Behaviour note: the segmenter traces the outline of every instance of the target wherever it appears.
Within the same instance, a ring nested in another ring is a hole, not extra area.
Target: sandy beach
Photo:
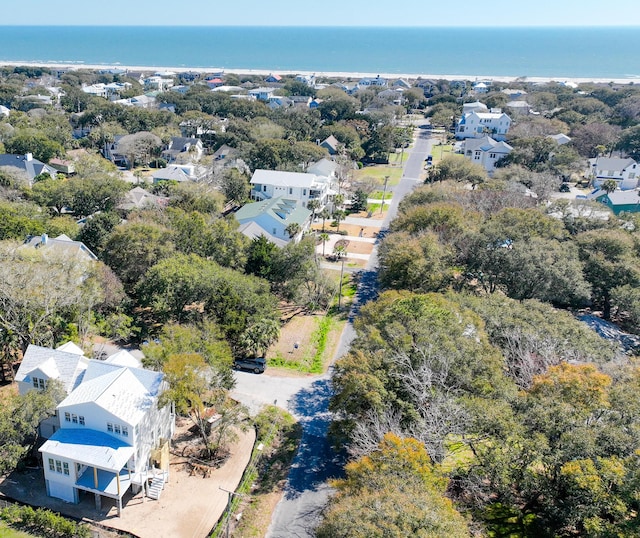
[[[280,75],[314,75],[318,78],[333,78],[343,80],[358,80],[362,78],[378,76],[389,79],[432,79],[476,81],[491,81],[508,83],[516,81],[534,83],[561,82],[608,84],[640,84],[640,77],[618,78],[535,77],[487,75],[483,74],[465,75],[414,73],[382,73],[348,72],[304,71],[279,71],[271,69],[255,69],[212,67],[206,68],[199,67],[151,66],[143,66],[111,64],[57,63],[0,61],[0,65],[12,67],[21,66],[46,67],[55,69],[86,70],[97,70],[120,69],[137,72],[162,73],[169,73],[194,72],[203,74],[214,73],[267,76],[272,73],[276,73]]]

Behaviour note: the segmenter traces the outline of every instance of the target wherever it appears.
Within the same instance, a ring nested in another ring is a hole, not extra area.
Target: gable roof
[[[57,171],[48,165],[32,157],[31,154],[22,155],[10,154],[0,154],[0,167],[8,166],[11,167],[15,167],[25,172],[28,176],[30,180],[43,173],[47,173],[54,177],[56,176]]]
[[[312,164],[307,168],[307,173],[314,174],[318,176],[323,176],[328,177],[335,173],[338,166],[336,162],[326,158],[324,158]]]
[[[247,221],[246,223],[239,226],[238,231],[248,238],[250,239],[259,238],[260,236],[264,236],[270,242],[281,248],[289,243],[285,240],[281,239],[274,236],[268,232],[257,223],[254,221]]]
[[[47,234],[43,234],[40,236],[29,236],[23,245],[30,246],[38,249],[49,248],[54,249],[54,251],[64,253],[75,257],[81,259],[94,261],[98,259],[96,255],[82,242],[71,240],[67,235],[63,234],[55,238],[49,238]]]
[[[498,153],[510,153],[513,149],[510,145],[505,142],[499,142],[488,136],[483,136],[485,137],[475,139],[475,138],[465,140],[464,145],[465,151],[475,151],[479,150],[484,151],[490,151]]]
[[[148,207],[166,206],[167,198],[154,195],[141,187],[137,186],[126,193],[121,203],[117,207],[118,209],[126,211]]]
[[[167,167],[159,169],[152,174],[153,181],[174,181],[183,182],[190,181],[192,178],[179,166],[168,165]],[[147,202],[157,205],[159,200],[153,200],[149,197],[147,197]],[[149,193],[150,196],[155,196]],[[156,196],[156,198],[161,198]]]
[[[637,164],[635,160],[630,158],[608,157],[600,157],[595,159],[594,165],[598,170],[617,171],[621,171],[632,165]]]
[[[82,383],[59,404],[58,409],[80,404],[93,403],[124,422],[134,425],[140,421],[150,407],[156,405],[162,385],[163,373],[133,367],[121,366],[102,361],[90,360]]]
[[[72,341],[69,341],[62,345],[55,349],[57,349],[57,350],[75,354],[82,356],[84,356],[84,351]]]
[[[339,141],[332,135],[328,137],[319,144],[322,146],[329,147],[332,151],[337,152],[338,144],[339,146]]]
[[[59,380],[62,384],[67,393],[69,393],[80,384],[90,361],[83,356],[58,349],[59,350],[33,345],[29,345],[25,353],[22,361],[15,377],[15,381],[20,381],[31,384],[32,380],[31,373],[39,369],[50,378]]]

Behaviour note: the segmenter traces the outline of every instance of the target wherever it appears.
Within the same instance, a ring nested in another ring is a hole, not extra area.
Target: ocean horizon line
[[[528,24],[514,25],[475,25],[471,24],[449,25],[361,25],[345,24],[325,25],[303,24],[277,25],[258,25],[224,24],[213,25],[191,24],[179,24],[175,25],[165,24],[125,24],[0,24],[0,28],[30,28],[35,27],[68,28],[192,28],[231,28],[235,29],[248,28],[267,28],[271,29],[288,28],[333,29],[385,29],[389,30],[396,29],[466,29],[489,30],[537,29],[543,29],[560,30],[565,29],[574,30],[597,29],[610,30],[621,29],[625,30],[634,29],[640,29],[640,24],[600,25],[561,24],[533,25]]]
[[[267,76],[271,74],[288,75],[312,75],[319,77],[354,80],[379,76],[386,79],[425,79],[459,81],[528,82],[533,83],[564,82],[572,82],[578,84],[592,83],[597,84],[640,84],[640,74],[619,78],[595,77],[549,76],[497,75],[478,74],[474,75],[417,73],[395,73],[352,71],[282,70],[263,68],[229,68],[222,66],[177,66],[127,65],[116,63],[103,63],[87,64],[80,61],[8,61],[0,60],[0,67],[41,67],[61,69],[84,69],[100,71],[109,68],[123,69],[127,71],[152,72],[168,72],[183,73],[192,72],[203,74],[218,72],[240,75],[250,75]]]

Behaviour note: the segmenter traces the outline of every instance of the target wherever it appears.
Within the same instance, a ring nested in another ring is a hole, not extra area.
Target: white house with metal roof
[[[493,110],[489,112],[480,112],[474,111],[464,114],[457,124],[455,134],[456,138],[460,140],[470,138],[481,138],[488,134],[496,140],[500,141],[505,139],[511,124],[511,118],[505,113],[501,111]]]
[[[281,197],[295,201],[305,209],[311,200],[317,200],[322,208],[327,203],[330,192],[330,178],[309,173],[303,173],[266,170],[259,169],[254,172],[250,182],[252,186],[251,198],[257,201]]]
[[[599,188],[603,182],[609,179],[615,180],[620,190],[628,190],[635,189],[638,185],[638,165],[634,159],[630,158],[608,157],[599,157],[594,159],[589,159],[589,174],[592,179],[594,187]]]
[[[122,508],[122,499],[129,487],[139,490],[148,486],[149,480],[154,479],[151,487],[158,494],[168,476],[168,444],[173,434],[175,419],[171,405],[158,408],[158,400],[166,385],[162,373],[148,370],[135,366],[136,362],[121,353],[105,361],[87,359],[78,353],[35,346],[29,346],[16,376],[20,392],[24,393],[30,390],[44,390],[51,380],[59,380],[68,395],[57,407],[56,414],[41,425],[41,433],[47,440],[39,449],[43,459],[44,472],[48,495],[70,502],[79,503],[82,494],[95,494],[96,506],[100,507],[102,496],[116,500],[119,515]]]
[[[509,154],[514,149],[504,141],[499,142],[488,136],[481,138],[472,138],[468,139],[463,142],[463,153],[466,158],[477,164],[483,166],[487,173],[492,174],[495,170],[495,164],[502,158]]]

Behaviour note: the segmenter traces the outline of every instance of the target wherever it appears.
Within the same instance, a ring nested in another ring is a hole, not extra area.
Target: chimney
[[[26,153],[25,156],[26,161],[32,161],[33,157],[32,153]]]

